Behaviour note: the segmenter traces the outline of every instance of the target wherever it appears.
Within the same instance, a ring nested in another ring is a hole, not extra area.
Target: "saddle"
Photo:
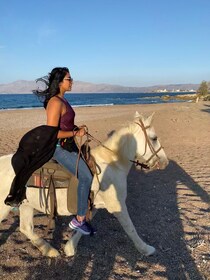
[[[77,194],[78,180],[76,176],[70,172],[64,167],[60,165],[54,160],[50,160],[50,161],[46,163],[40,168],[35,171],[29,179],[27,183],[27,188],[38,188],[40,192],[39,197],[39,202],[41,207],[45,207],[45,212],[49,216],[51,223],[57,214],[57,206],[56,189],[67,189],[67,207],[68,211],[72,214],[77,214]],[[88,207],[87,219],[90,219],[93,203],[93,192],[90,192],[89,198]]]

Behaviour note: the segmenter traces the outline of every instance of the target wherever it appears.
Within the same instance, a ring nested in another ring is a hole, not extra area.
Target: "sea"
[[[70,103],[74,107],[82,107],[105,106],[123,105],[136,104],[151,104],[166,103],[183,102],[187,102],[185,101],[176,99],[176,95],[181,95],[192,94],[192,92],[167,92],[166,95],[171,97],[169,100],[163,100],[161,97],[166,94],[161,93],[90,93],[84,94],[86,93],[78,94],[72,93],[68,93],[64,96]],[[0,94],[0,110],[25,109],[35,108],[39,108],[43,107],[43,106],[39,99],[35,95],[31,94]]]

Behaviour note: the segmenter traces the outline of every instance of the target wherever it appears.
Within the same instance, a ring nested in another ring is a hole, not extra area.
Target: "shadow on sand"
[[[193,259],[190,254],[185,238],[186,234],[193,236],[194,232],[184,232],[182,222],[180,216],[180,209],[177,198],[177,188],[181,182],[194,193],[194,198],[205,202],[210,203],[209,195],[174,161],[170,161],[168,167],[164,170],[151,171],[150,173],[138,172],[133,168],[130,173],[128,179],[128,193],[127,204],[130,215],[137,231],[143,239],[156,247],[157,251],[156,255],[148,257],[144,257],[136,251],[133,244],[127,237],[116,219],[104,210],[99,210],[92,224],[97,225],[98,233],[93,237],[83,237],[79,244],[76,256],[72,258],[64,258],[64,256],[50,262],[43,257],[38,266],[31,267],[27,279],[40,279],[40,273],[45,272],[45,279],[92,279],[90,280],[99,279],[161,279],[203,279],[199,272]],[[59,224],[66,221],[65,218],[59,217]],[[56,235],[56,240],[62,238],[62,233]],[[150,269],[155,263],[155,269]],[[205,224],[202,229],[205,231]]]
[[[41,256],[37,258],[30,256],[30,252],[20,252],[19,258],[30,264],[27,268],[29,275],[23,279],[58,279],[56,280],[65,279],[77,280],[88,279],[94,280],[127,279],[185,279],[198,280],[203,278],[196,266],[195,262],[190,253],[188,245],[186,241],[186,235],[194,237],[195,231],[184,231],[183,226],[180,206],[177,194],[178,189],[187,189],[193,192],[192,199],[210,204],[210,199],[208,193],[187,174],[176,162],[171,160],[165,170],[157,170],[148,172],[138,171],[132,168],[128,177],[128,189],[127,204],[128,210],[136,229],[138,233],[144,240],[157,249],[157,253],[153,256],[147,257],[141,255],[135,248],[132,242],[130,241],[115,217],[109,214],[104,210],[99,210],[93,221],[93,225],[99,229],[96,235],[92,237],[82,237],[78,247],[76,255],[71,258],[66,258],[62,252],[62,256],[52,260]],[[53,234],[53,243],[58,250],[63,249],[64,243],[60,244],[67,226],[70,217],[58,217],[56,230]],[[205,235],[206,224],[200,227]],[[199,213],[194,214],[199,215],[206,209],[199,209]]]

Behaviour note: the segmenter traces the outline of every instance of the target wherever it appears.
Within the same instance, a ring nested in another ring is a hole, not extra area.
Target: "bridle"
[[[144,163],[140,163],[137,161],[132,161],[137,164],[135,165],[140,165],[144,168],[145,168],[149,169],[148,165],[147,165],[155,155],[156,156],[158,161],[160,158],[158,155],[159,151],[164,148],[161,145],[156,151],[154,148],[147,134],[146,130],[150,128],[150,126],[144,126],[144,124],[142,120],[140,118],[139,122],[134,122],[138,125],[139,125],[143,132],[145,137],[145,150],[142,156],[144,156],[146,152],[147,146],[147,144],[149,148],[152,153],[152,154]],[[154,167],[156,163],[157,162],[155,162]]]
[[[144,152],[142,156],[144,156],[146,152],[147,146],[147,144],[149,148],[152,153],[152,154],[147,160],[142,163],[140,163],[137,159],[136,161],[130,160],[132,162],[137,166],[141,166],[141,168],[147,169],[151,168],[148,165],[148,164],[155,155],[157,158],[157,160],[153,166],[155,166],[157,162],[160,158],[158,155],[159,151],[164,148],[161,145],[156,151],[154,148],[147,134],[146,130],[150,128],[150,126],[145,126],[142,120],[140,119],[139,118],[139,122],[134,122],[138,125],[139,125],[143,132],[145,137],[145,148]],[[113,151],[104,145],[103,144],[103,143],[94,137],[88,132],[88,128],[85,126],[86,131],[87,143],[91,140],[90,139],[94,140],[96,142],[104,148],[113,153],[114,153]],[[79,146],[81,147],[81,142]]]

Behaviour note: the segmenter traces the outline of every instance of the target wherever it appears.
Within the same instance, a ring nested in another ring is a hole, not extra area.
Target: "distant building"
[[[164,89],[158,89],[153,92],[159,93],[163,93],[172,92],[176,93],[181,92],[196,92],[196,90],[192,89],[174,89],[170,90]]]
[[[159,89],[157,90],[156,91],[156,92],[160,93],[164,93],[169,91],[166,89]]]

